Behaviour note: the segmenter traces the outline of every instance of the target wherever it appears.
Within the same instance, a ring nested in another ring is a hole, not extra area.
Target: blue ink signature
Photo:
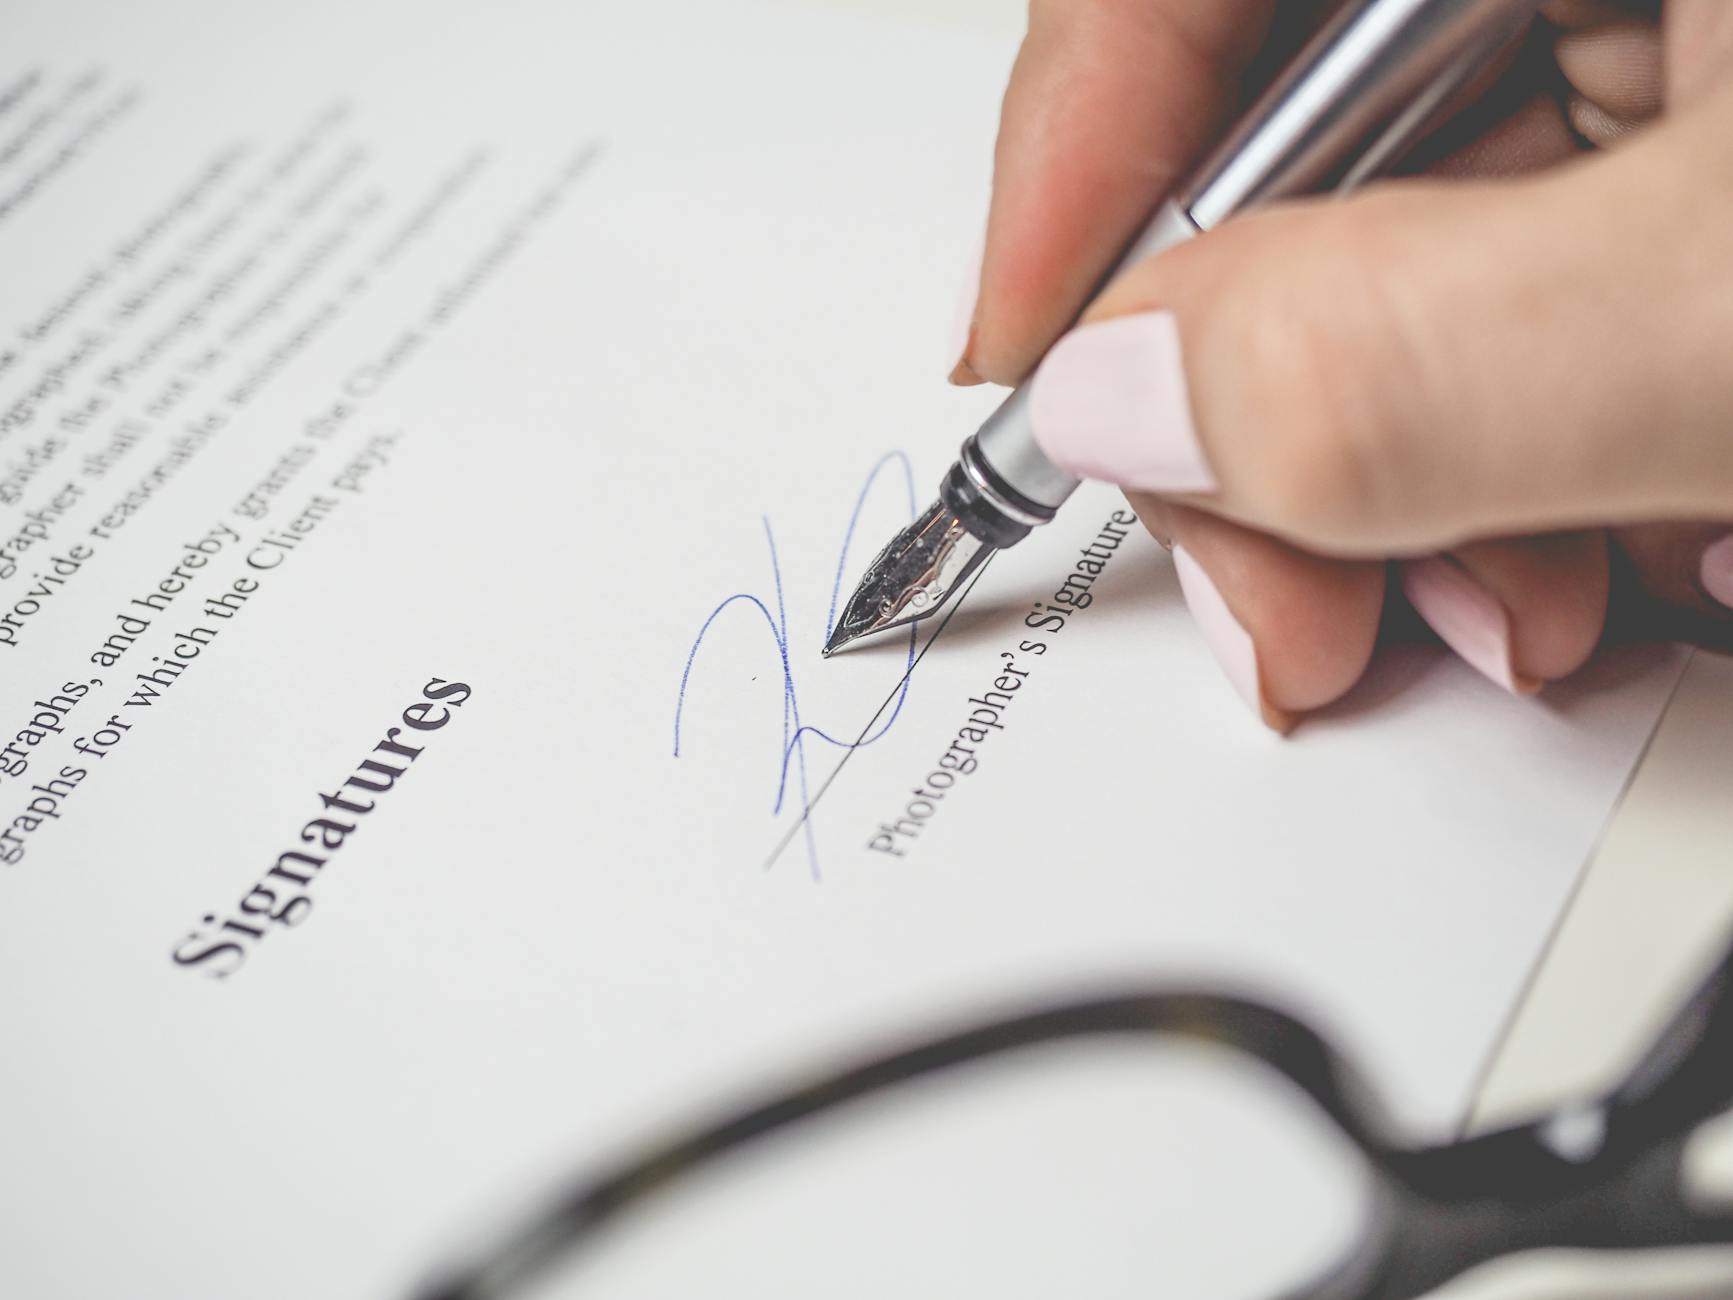
[[[776,541],[768,515],[761,518],[769,553],[775,596],[775,614],[761,597],[746,591],[726,597],[706,618],[690,648],[681,680],[674,722],[674,757],[681,756],[682,720],[691,673],[707,633],[720,616],[741,602],[756,609],[769,628],[779,656],[782,676],[782,735],[772,816],[780,815],[787,799],[791,770],[799,789],[800,809],[810,870],[814,881],[820,878],[817,848],[809,811],[811,806],[807,745],[814,741],[845,750],[860,748],[878,741],[898,719],[909,690],[909,673],[916,659],[917,631],[910,627],[904,676],[894,699],[877,727],[854,741],[837,738],[822,729],[802,722],[790,653],[790,632]],[[851,545],[865,502],[882,473],[894,464],[901,472],[911,522],[919,512],[911,463],[905,453],[892,450],[877,462],[862,486],[842,540],[826,622],[815,643],[822,646],[833,630]]]

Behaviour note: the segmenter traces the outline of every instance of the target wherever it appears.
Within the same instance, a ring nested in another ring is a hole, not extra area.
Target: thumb
[[[1733,316],[1721,255],[1733,220],[1733,138],[1724,129],[1732,96],[1720,95],[1624,147],[1529,179],[1482,182],[1397,181],[1344,201],[1307,201],[1248,216],[1125,272],[1041,364],[1031,393],[1035,434],[1051,459],[1077,473],[1192,502],[1323,553],[1384,554],[1430,551],[1469,538],[1649,519],[1733,516],[1733,369],[1724,362]]]

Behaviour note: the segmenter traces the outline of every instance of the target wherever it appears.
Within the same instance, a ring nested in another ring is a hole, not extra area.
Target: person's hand
[[[1602,639],[1611,608],[1644,636],[1725,640],[1733,624],[1733,523],[1733,496],[1733,2],[1555,0],[1502,80],[1433,141],[1429,174],[1383,182],[1347,199],[1302,200],[1253,213],[1124,272],[1043,360],[1032,383],[1036,437],[1057,464],[1124,485],[1149,529],[1171,546],[1187,600],[1237,688],[1279,730],[1346,693],[1368,665],[1386,607],[1408,604],[1472,665],[1507,689],[1529,692],[1580,667]],[[1017,382],[1043,356],[1120,248],[1233,113],[1248,67],[1271,56],[1305,0],[1037,0],[1005,101],[978,294],[954,382]]]

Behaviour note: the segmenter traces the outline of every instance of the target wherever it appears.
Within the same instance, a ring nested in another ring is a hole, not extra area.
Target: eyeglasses
[[[1083,1059],[1094,1042],[1155,1048],[1165,1070],[1184,1074],[1172,1046],[1200,1047],[1216,1062],[1254,1063],[1267,1084],[1274,1079],[1359,1171],[1359,1222],[1331,1260],[1315,1260],[1299,1285],[1275,1292],[1287,1300],[1408,1300],[1492,1259],[1548,1247],[1626,1250],[1733,1242],[1733,1198],[1720,1204],[1691,1189],[1685,1158],[1693,1136],[1733,1105],[1733,955],[1731,950],[1652,1042],[1625,1079],[1602,1096],[1556,1108],[1525,1123],[1443,1145],[1403,1146],[1383,1108],[1340,1051],[1301,1019],[1256,1001],[1219,994],[1157,991],[1058,1005],[924,1041],[782,1093],[720,1120],[680,1132],[573,1186],[479,1257],[435,1281],[421,1300],[517,1300],[555,1283],[561,1295],[614,1297],[618,1290],[601,1282],[622,1233],[650,1204],[719,1194],[715,1176],[758,1155],[763,1177],[802,1146],[787,1139],[797,1130],[810,1142],[841,1124],[813,1125],[817,1119],[866,1121],[891,1098],[918,1109],[933,1101],[939,1078],[969,1086],[949,1094],[953,1124],[986,1064]],[[746,1249],[738,1285],[707,1272],[703,1295],[761,1299],[770,1293],[751,1276],[766,1254]],[[849,1257],[896,1259],[898,1248],[875,1215],[849,1229],[869,1244]],[[1025,1226],[1013,1255],[1040,1257],[1046,1234]],[[1228,1131],[1244,1136],[1236,1118],[1217,1113],[1200,1150]],[[638,1226],[654,1254],[683,1250]],[[1233,1216],[1253,1171],[1217,1209]],[[816,1299],[836,1292],[816,1277],[799,1293]],[[980,1169],[959,1171],[961,1189],[981,1185]],[[790,1248],[772,1222],[765,1242],[771,1250]],[[1029,1134],[1006,1133],[1005,1149],[1014,1154]],[[908,1287],[904,1279],[895,1294],[958,1294]],[[1215,1108],[1221,1089],[1191,1091]],[[977,1285],[968,1295],[1003,1295],[992,1285]],[[1212,1164],[1193,1150],[1189,1169]],[[979,1246],[964,1273],[979,1273]],[[1017,1175],[1041,1184],[1038,1168]],[[1138,1294],[1176,1294],[1168,1285]],[[1075,1273],[1075,1253],[1062,1266]]]

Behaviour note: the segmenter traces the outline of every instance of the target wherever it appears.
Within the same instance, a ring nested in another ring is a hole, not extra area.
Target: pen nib
[[[960,519],[937,501],[914,522],[897,535],[871,563],[840,616],[823,651],[825,658],[859,638],[908,624],[935,613],[995,549],[970,533]]]

